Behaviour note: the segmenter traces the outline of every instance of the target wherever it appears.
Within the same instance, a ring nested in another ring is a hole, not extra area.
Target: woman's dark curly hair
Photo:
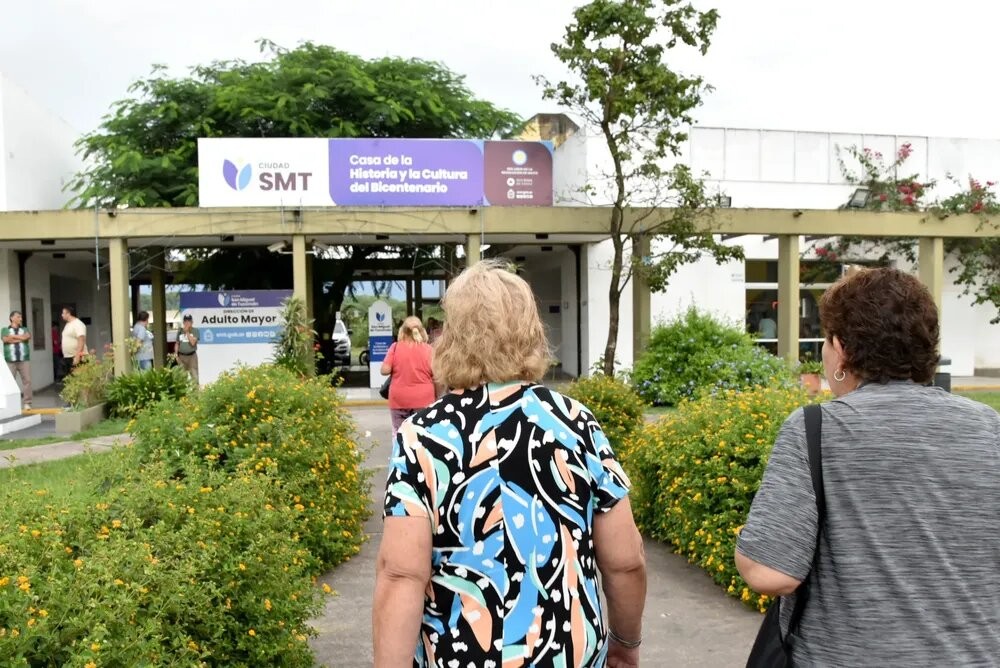
[[[837,336],[845,350],[845,367],[861,379],[883,383],[893,380],[911,380],[920,384],[930,384],[939,362],[939,326],[938,311],[930,292],[917,278],[894,269],[879,268],[864,270],[846,277],[825,292],[820,303],[820,320],[828,341]]]

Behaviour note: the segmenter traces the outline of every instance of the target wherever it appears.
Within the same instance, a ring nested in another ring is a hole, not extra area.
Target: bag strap
[[[816,545],[810,575],[814,572],[819,553],[820,537],[825,521],[826,513],[826,505],[822,467],[822,410],[820,404],[811,404],[804,407],[804,417],[806,432],[808,457],[813,489],[816,501],[817,513],[817,524]],[[789,621],[788,632],[789,636],[798,627],[808,596],[807,584],[809,580],[808,575],[796,589],[794,607]]]

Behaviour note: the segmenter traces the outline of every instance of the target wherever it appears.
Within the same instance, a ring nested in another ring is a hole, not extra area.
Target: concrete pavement
[[[661,544],[646,540],[648,591],[645,615],[642,665],[651,667],[680,666],[695,668],[721,668],[743,665],[762,618],[723,593],[704,572],[671,553]],[[320,582],[328,584],[339,594],[328,600],[324,615],[313,623],[320,635],[311,642],[319,664],[332,668],[366,668],[372,665],[371,610],[375,562],[381,531],[380,512],[375,512],[365,527],[370,539],[355,558],[320,578]],[[356,408],[352,410],[361,431],[371,431],[375,444],[369,454],[368,465],[375,470],[371,506],[378,511],[381,507],[391,430],[386,408]]]
[[[105,452],[118,445],[129,443],[132,438],[127,434],[97,437],[81,441],[68,441],[43,445],[0,451],[0,469],[58,460],[90,452]]]

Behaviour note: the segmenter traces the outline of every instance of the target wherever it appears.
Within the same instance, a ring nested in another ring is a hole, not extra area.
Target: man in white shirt
[[[64,377],[68,375],[76,365],[80,363],[87,354],[86,333],[86,325],[77,317],[75,307],[67,306],[62,309],[62,319],[66,322],[62,334],[62,342]]]

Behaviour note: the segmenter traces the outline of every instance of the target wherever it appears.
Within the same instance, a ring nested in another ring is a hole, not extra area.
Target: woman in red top
[[[389,406],[392,420],[393,436],[405,420],[418,411],[432,404],[436,399],[436,390],[431,369],[432,359],[432,348],[427,342],[428,338],[420,320],[412,316],[405,319],[399,331],[397,342],[390,347],[381,367],[381,375],[392,377],[389,394]]]

